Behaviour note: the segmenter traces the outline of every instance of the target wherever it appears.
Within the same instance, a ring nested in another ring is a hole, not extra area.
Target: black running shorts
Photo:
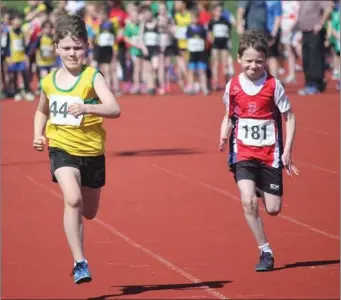
[[[52,182],[57,182],[54,172],[61,167],[73,167],[79,169],[81,176],[81,185],[86,187],[93,188],[100,188],[105,185],[105,155],[93,156],[85,157],[72,155],[58,148],[50,147],[49,149],[50,169],[52,177]]]
[[[250,160],[246,160],[240,161],[236,163],[231,166],[231,170],[234,174],[234,178],[236,182],[241,181],[239,180],[247,179],[255,182],[257,188],[267,193],[278,196],[283,196],[283,185],[282,168],[277,168],[271,167],[260,161],[255,159]]]

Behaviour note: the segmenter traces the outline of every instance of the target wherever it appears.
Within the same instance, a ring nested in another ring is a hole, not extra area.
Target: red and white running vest
[[[281,114],[274,100],[276,85],[276,79],[268,74],[262,88],[256,95],[251,96],[245,93],[239,81],[239,75],[231,79],[229,93],[229,117],[233,124],[230,140],[230,144],[229,163],[230,165],[243,160],[257,159],[269,166],[276,168],[282,168],[281,157],[283,151],[282,130]]]

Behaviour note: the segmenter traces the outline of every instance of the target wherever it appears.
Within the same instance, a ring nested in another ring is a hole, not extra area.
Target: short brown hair
[[[259,52],[263,52],[267,58],[268,50],[268,43],[267,39],[265,35],[262,31],[258,30],[247,30],[243,35],[240,40],[238,51],[238,55],[241,57],[246,49],[250,48],[250,47],[254,49]]]
[[[84,40],[83,41],[87,44],[88,40],[86,25],[83,19],[79,16],[75,15],[70,15],[66,14],[58,17],[56,21],[55,30],[55,42],[57,43],[62,39],[63,39],[69,35],[78,39]]]

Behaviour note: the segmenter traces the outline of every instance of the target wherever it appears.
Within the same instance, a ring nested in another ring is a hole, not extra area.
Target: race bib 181
[[[68,106],[75,103],[82,104],[85,102],[78,97],[68,96],[63,96],[51,95],[49,99],[50,105],[49,104],[50,117],[51,123],[55,125],[62,125],[79,126],[84,116],[82,115],[75,117],[68,113]]]
[[[242,143],[246,145],[259,147],[268,146],[274,145],[276,140],[275,133],[275,125],[273,120],[264,120],[241,118],[238,122],[238,129],[237,138],[242,141]]]

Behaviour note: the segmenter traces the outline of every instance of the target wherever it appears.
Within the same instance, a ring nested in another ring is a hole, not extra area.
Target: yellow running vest
[[[49,140],[49,146],[59,148],[67,152],[72,155],[81,156],[97,156],[103,154],[104,150],[106,133],[102,125],[104,118],[92,115],[86,115],[75,118],[67,112],[67,107],[72,103],[99,104],[100,101],[94,90],[93,83],[98,70],[88,66],[84,66],[82,72],[79,76],[75,84],[68,90],[64,90],[56,86],[56,70],[42,79],[41,84],[42,89],[48,98],[50,114],[46,127],[46,135]]]
[[[10,58],[12,63],[16,63],[25,61],[25,49],[24,36],[23,32],[18,33],[20,34],[15,33],[12,29],[9,33],[10,41]]]
[[[37,48],[36,57],[36,62],[39,67],[50,67],[55,65],[56,63],[56,57],[53,38],[48,36],[42,35],[40,39],[40,44],[38,50]]]
[[[186,35],[187,29],[191,22],[191,15],[188,11],[183,14],[177,12],[174,17],[174,21],[176,26],[175,37],[177,39],[178,43],[178,48],[181,50],[186,50],[187,48],[187,44]]]

